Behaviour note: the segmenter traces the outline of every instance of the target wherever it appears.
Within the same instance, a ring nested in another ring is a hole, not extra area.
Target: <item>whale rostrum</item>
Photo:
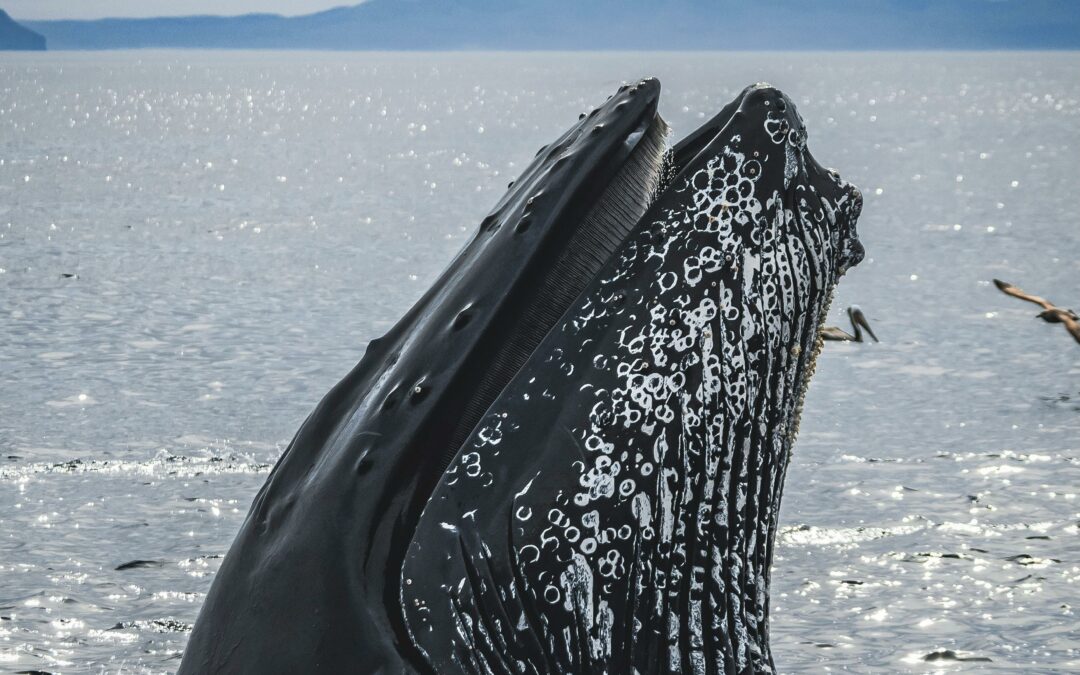
[[[267,479],[215,579],[184,655],[180,672],[541,673],[740,673],[773,671],[768,641],[769,575],[781,492],[806,387],[821,345],[820,331],[837,278],[863,258],[854,227],[863,202],[857,190],[810,157],[803,122],[788,97],[766,85],[752,85],[686,140],[666,150],[667,126],[657,113],[659,82],[650,79],[627,85],[540,152],[433,286],[311,413]]]

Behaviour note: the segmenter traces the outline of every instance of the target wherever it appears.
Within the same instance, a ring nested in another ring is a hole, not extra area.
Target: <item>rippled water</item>
[[[814,155],[864,188],[866,205],[860,227],[869,258],[841,283],[833,315],[855,302],[868,314],[882,344],[829,344],[811,389],[788,483],[774,581],[774,648],[781,671],[1062,672],[1080,668],[1080,349],[1062,329],[1033,319],[1035,307],[999,294],[989,281],[996,276],[1080,310],[1080,83],[1078,54],[419,55],[185,52],[0,56],[0,670],[98,673],[173,671],[210,580],[266,473],[310,408],[432,281],[535,151],[625,80],[656,74],[666,86],[661,112],[684,134],[752,81],[769,80],[793,96],[807,122]]]

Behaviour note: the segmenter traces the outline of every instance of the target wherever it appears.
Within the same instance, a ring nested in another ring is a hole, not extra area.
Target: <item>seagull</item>
[[[850,334],[838,327],[829,326],[822,329],[821,335],[824,340],[837,341],[864,342],[863,329],[875,342],[879,341],[870,326],[865,316],[858,306],[853,305],[848,308],[847,313],[853,327],[854,335]]]
[[[1080,344],[1080,318],[1073,310],[1060,308],[1041,297],[1029,294],[1015,286],[997,279],[993,279],[995,286],[1005,294],[1039,305],[1044,310],[1035,316],[1049,323],[1062,323],[1075,340]]]

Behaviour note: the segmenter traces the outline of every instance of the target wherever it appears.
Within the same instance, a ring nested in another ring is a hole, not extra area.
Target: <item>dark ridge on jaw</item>
[[[562,247],[553,263],[548,265],[536,285],[525,312],[505,336],[488,362],[485,374],[466,405],[445,449],[438,474],[444,471],[494,400],[588,283],[616,250],[649,206],[655,195],[665,154],[668,125],[658,114],[649,124],[626,162],[594,204],[580,225]],[[515,236],[525,236],[527,228],[517,232]]]

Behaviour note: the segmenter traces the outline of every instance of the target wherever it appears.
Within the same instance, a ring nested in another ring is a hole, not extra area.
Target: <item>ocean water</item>
[[[387,54],[132,52],[0,56],[0,672],[132,673],[173,671],[215,570],[273,462],[320,397],[421,294],[539,148],[625,81],[656,74],[665,86],[661,109],[678,136],[695,128],[750,82],[767,80],[787,91],[807,121],[813,154],[863,188],[866,202],[860,229],[868,259],[841,282],[831,316],[847,329],[843,308],[857,302],[868,315],[881,344],[828,344],[811,387],[787,483],[773,584],[773,645],[780,672],[1066,672],[1080,670],[1080,350],[1063,329],[1034,319],[1036,308],[997,292],[995,276],[1080,310],[1080,54]]]

